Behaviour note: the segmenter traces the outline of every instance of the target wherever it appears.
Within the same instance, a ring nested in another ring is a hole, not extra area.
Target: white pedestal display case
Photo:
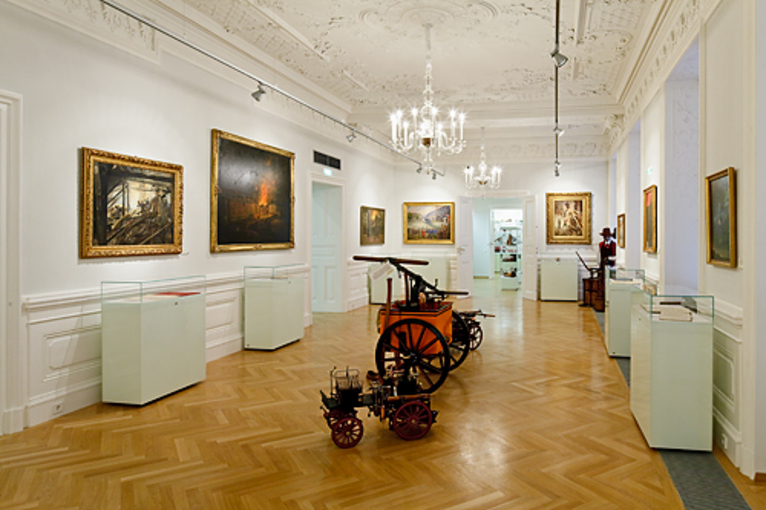
[[[304,336],[304,294],[305,278],[302,264],[268,267],[258,266],[249,266],[244,268],[244,349],[274,350],[300,339]]]
[[[631,384],[631,410],[649,445],[654,448],[712,451],[713,443],[713,335],[714,301],[712,296],[689,295],[678,291],[671,294],[655,295],[639,290],[632,293]]]
[[[206,283],[204,276],[134,282],[101,282],[102,345],[102,398],[104,402],[142,405],[204,380],[206,373],[205,340],[205,309]]]
[[[541,259],[540,292],[540,299],[544,301],[550,300],[555,301],[578,301],[578,260],[573,257],[543,255]]]
[[[604,337],[607,353],[612,357],[629,357],[631,346],[631,319],[632,293],[644,284],[645,278],[644,270],[622,269],[609,269],[606,282],[605,333]]]

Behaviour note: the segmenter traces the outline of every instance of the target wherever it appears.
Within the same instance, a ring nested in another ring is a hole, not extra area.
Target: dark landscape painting
[[[181,253],[181,166],[89,149],[83,149],[82,257],[121,256],[148,254]]]
[[[708,234],[707,247],[707,262],[714,265],[729,267],[736,267],[737,263],[736,254],[736,196],[734,184],[734,168],[729,168],[706,177],[707,213]]]
[[[385,210],[383,209],[362,206],[360,212],[360,245],[374,245],[385,244]]]
[[[211,217],[211,252],[246,250],[285,249],[294,247],[293,208],[293,153],[272,147],[221,131],[213,130],[212,198]]]

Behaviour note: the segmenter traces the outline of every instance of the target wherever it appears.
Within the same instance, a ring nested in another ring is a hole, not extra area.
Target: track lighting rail
[[[423,163],[399,151],[387,144],[330,114],[329,114],[293,95],[214,54],[176,34],[158,25],[152,21],[112,0],[99,0],[103,3],[178,42],[247,77],[257,82],[258,88],[252,95],[258,102],[264,92],[268,89],[285,97],[349,130],[355,135],[361,136],[391,152],[416,164],[420,169]],[[443,177],[444,172],[436,172]]]

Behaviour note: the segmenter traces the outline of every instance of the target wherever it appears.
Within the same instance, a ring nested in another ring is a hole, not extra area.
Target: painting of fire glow
[[[294,153],[276,148],[218,130],[213,130],[211,197],[211,252],[294,248]]]

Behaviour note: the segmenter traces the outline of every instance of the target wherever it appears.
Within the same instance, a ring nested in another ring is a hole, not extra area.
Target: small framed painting
[[[88,148],[83,148],[81,152],[82,157],[80,235],[80,257],[85,258],[148,255],[177,254],[182,253],[182,166]]]
[[[657,185],[651,185],[643,191],[643,220],[644,224],[643,237],[643,251],[647,253],[657,253]]]
[[[546,244],[591,244],[591,192],[580,192],[578,193],[546,193]]]
[[[707,258],[707,263],[720,266],[733,268],[737,266],[737,235],[735,173],[734,168],[731,167],[706,177]]]
[[[403,204],[403,231],[405,244],[454,244],[455,240],[454,233],[454,202],[439,203],[435,202],[411,202]]]
[[[361,206],[360,211],[360,245],[380,245],[385,244],[385,209]]]
[[[625,221],[626,217],[625,213],[624,213],[617,216],[617,232],[616,234],[618,247],[625,248]]]
[[[285,249],[294,248],[294,153],[215,129],[212,134],[211,207],[211,253],[250,250]]]

